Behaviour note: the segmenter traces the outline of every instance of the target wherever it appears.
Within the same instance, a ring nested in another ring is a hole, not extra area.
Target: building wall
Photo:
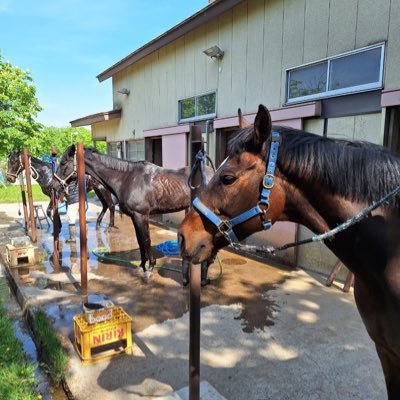
[[[398,68],[400,61],[400,2],[385,0],[250,0],[241,3],[218,18],[204,25],[131,66],[113,77],[113,97],[115,108],[122,107],[123,113],[120,124],[111,126],[115,140],[131,139],[133,130],[137,137],[141,137],[143,130],[176,125],[178,121],[178,100],[212,91],[217,89],[217,117],[233,116],[239,106],[244,113],[255,112],[259,103],[265,104],[270,108],[280,108],[285,102],[286,69],[382,41],[387,41],[385,79],[386,87],[400,87]],[[226,52],[222,60],[213,60],[203,55],[203,50],[216,44]],[[131,91],[129,96],[116,92],[124,86]]]

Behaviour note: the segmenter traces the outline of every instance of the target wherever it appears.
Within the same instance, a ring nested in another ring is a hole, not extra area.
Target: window
[[[212,118],[216,116],[216,92],[206,94],[202,95],[184,99],[179,101],[179,122],[186,122]]]
[[[145,149],[144,140],[136,140],[134,141],[130,141],[126,143],[126,156],[127,160],[134,161],[145,160]]]
[[[108,154],[112,157],[118,158],[122,158],[123,157],[122,150],[122,146],[121,142],[109,142],[108,145]]]
[[[316,99],[320,98],[378,89],[382,87],[383,74],[384,44],[361,49],[307,65],[294,68],[287,71],[287,103],[291,103]]]

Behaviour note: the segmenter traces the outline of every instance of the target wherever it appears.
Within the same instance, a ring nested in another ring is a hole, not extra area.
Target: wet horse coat
[[[51,198],[51,194],[53,189],[52,184],[53,176],[52,165],[35,157],[29,156],[32,172],[32,177],[37,181],[45,195]],[[110,193],[105,187],[97,182],[93,179],[89,179],[87,186],[87,192],[94,190],[102,205],[102,210],[97,219],[97,226],[99,226],[108,208],[110,211],[110,222],[109,227],[114,227],[114,222],[115,206]],[[22,151],[13,151],[8,158],[8,163],[7,180],[13,183],[15,182],[17,176],[25,169],[22,160]],[[49,217],[51,217],[52,204],[50,200],[46,212]],[[59,226],[61,227],[61,222],[60,222]]]
[[[191,170],[187,167],[176,170],[163,168],[146,161],[139,161],[133,162],[110,157],[88,148],[84,150],[85,172],[101,183],[112,193],[117,197],[120,210],[130,217],[134,226],[141,255],[141,266],[146,273],[146,262],[149,261],[149,276],[155,265],[156,261],[151,248],[151,241],[149,231],[149,216],[155,214],[170,213],[180,211],[190,207],[190,189],[188,185],[188,180]],[[74,180],[77,176],[73,174],[75,151],[76,146],[72,145],[64,152],[56,173],[62,180],[69,176]],[[184,284],[188,284],[188,264],[184,262],[183,269]],[[205,167],[205,178],[207,183],[213,173],[212,168]],[[207,267],[204,263],[202,270],[202,284],[206,284]],[[56,190],[60,190],[59,181],[53,179],[53,185]]]
[[[368,143],[334,140],[289,128],[272,127],[270,115],[266,108],[260,105],[253,127],[242,129],[231,143],[229,158],[219,169],[199,197],[202,204],[220,219],[226,221],[256,206],[259,201],[271,142],[271,131],[278,132],[280,144],[268,204],[260,204],[262,212],[238,225],[233,229],[238,239],[242,240],[254,232],[262,230],[266,221],[274,222],[287,220],[304,225],[319,235],[341,224],[400,185],[400,157],[381,147]],[[375,345],[384,373],[389,399],[400,399],[400,219],[399,198],[397,197],[376,210],[366,218],[340,233],[325,243],[355,275],[354,293],[357,306],[366,328]],[[199,262],[213,255],[219,249],[228,244],[228,240],[206,216],[192,209],[182,222],[179,233],[182,255],[193,262]]]

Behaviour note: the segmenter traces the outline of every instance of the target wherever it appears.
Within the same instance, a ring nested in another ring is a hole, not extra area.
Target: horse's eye
[[[234,176],[229,175],[225,175],[221,177],[221,180],[224,185],[229,185],[233,184],[236,180],[237,178]]]

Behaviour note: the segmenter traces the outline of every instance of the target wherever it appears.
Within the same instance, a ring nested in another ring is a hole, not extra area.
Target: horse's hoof
[[[151,270],[147,270],[144,272],[144,276],[145,274],[146,279],[150,279],[152,276],[153,272]]]
[[[183,278],[183,279],[182,283],[185,288],[189,283],[189,280],[187,278]]]

